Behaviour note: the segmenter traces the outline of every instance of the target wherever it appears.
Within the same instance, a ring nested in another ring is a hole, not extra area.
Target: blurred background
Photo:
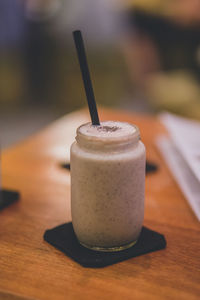
[[[5,148],[25,138],[59,117],[76,109],[86,106],[86,100],[75,50],[72,37],[72,30],[81,29],[83,34],[96,98],[98,105],[127,109],[136,112],[155,114],[163,110],[167,110],[196,119],[200,119],[200,0],[73,0],[0,0],[0,144]]]

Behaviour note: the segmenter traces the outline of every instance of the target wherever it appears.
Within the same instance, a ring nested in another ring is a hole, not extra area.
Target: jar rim
[[[121,144],[129,142],[133,143],[137,142],[140,138],[140,132],[138,127],[134,124],[133,124],[126,122],[117,121],[119,124],[119,122],[122,123],[127,124],[133,127],[135,130],[134,132],[119,136],[98,136],[85,134],[79,130],[82,128],[82,127],[90,124],[91,126],[91,122],[88,122],[83,124],[78,127],[76,132],[77,134],[76,140],[79,141],[79,138],[84,141],[90,143],[94,143],[108,145]],[[100,126],[98,125],[93,125],[96,126]],[[103,121],[106,122],[108,121]]]

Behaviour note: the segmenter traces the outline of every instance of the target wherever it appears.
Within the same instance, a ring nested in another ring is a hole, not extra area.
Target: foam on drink
[[[128,123],[123,122],[111,121],[103,121],[105,122],[101,122],[101,124],[97,126],[90,123],[88,123],[79,127],[79,132],[85,135],[92,137],[109,139],[112,138],[117,138],[129,136],[135,133],[136,130],[134,126]]]

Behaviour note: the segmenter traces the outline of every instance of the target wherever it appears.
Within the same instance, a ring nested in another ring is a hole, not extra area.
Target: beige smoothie
[[[142,227],[144,214],[145,174],[145,148],[140,139],[139,129],[135,126],[124,122],[107,121],[98,126],[88,123],[81,126],[77,129],[76,141],[71,145],[71,198],[72,220],[74,231],[80,243],[89,248],[102,251],[121,250],[129,247],[137,241]]]

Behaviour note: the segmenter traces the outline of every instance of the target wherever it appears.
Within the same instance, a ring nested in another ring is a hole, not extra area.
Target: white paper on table
[[[191,120],[171,114],[166,112],[159,115],[159,118],[168,130],[171,138],[177,149],[179,151],[200,183],[200,122],[195,121]]]
[[[200,184],[198,180],[191,170],[187,163],[176,147],[174,143],[170,139],[165,136],[161,136],[156,139],[156,144],[161,152],[168,166],[177,182],[195,214],[200,222]]]

